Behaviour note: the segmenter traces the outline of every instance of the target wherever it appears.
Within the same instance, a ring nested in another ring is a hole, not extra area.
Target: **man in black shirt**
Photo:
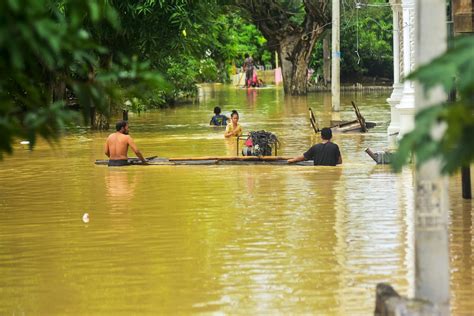
[[[301,161],[306,160],[313,160],[315,165],[331,166],[335,166],[338,164],[342,164],[342,159],[338,145],[331,142],[332,132],[330,128],[323,128],[321,131],[322,142],[318,144],[314,145],[306,152],[301,156],[293,158],[288,160],[288,163],[292,163]]]

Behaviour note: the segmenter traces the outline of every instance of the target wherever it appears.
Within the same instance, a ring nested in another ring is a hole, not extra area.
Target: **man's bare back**
[[[106,141],[104,151],[107,156],[112,160],[128,160],[128,147],[130,146],[134,153],[139,157],[141,161],[146,162],[146,160],[138,149],[133,140],[128,134],[128,125],[124,122],[118,122],[117,125],[117,132],[109,135]]]
[[[109,158],[113,160],[128,159],[127,153],[129,144],[130,136],[122,134],[119,131],[108,136],[106,143],[106,155],[108,154]]]

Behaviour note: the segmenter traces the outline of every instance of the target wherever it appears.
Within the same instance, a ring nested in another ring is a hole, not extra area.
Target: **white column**
[[[396,141],[396,135],[400,129],[400,119],[397,107],[399,104],[403,94],[403,84],[400,83],[400,77],[401,69],[400,65],[402,53],[401,51],[400,22],[402,21],[400,17],[401,13],[401,0],[390,0],[393,16],[393,55],[394,77],[393,90],[391,96],[387,100],[391,108],[391,121],[387,131],[390,145],[395,147]]]
[[[416,173],[415,208],[415,298],[428,300],[437,305],[441,315],[449,315],[450,283],[449,258],[448,213],[449,206],[448,199],[448,188],[447,177],[440,174],[440,159],[432,159],[422,165]],[[447,46],[446,0],[416,0],[416,43],[415,58],[417,66],[427,64],[445,51]],[[415,87],[415,102],[417,111],[446,100],[446,96],[441,87],[433,88],[426,96],[421,86],[417,83]],[[432,134],[434,138],[441,138],[445,130],[445,126],[438,124],[433,127]]]
[[[340,112],[340,59],[341,55],[340,48],[340,0],[332,0],[332,57],[331,80],[332,102],[332,110],[336,112]]]
[[[403,76],[406,77],[415,67],[414,55],[415,47],[415,0],[402,0],[403,20]],[[414,86],[411,81],[405,80],[403,84],[403,95],[397,107],[400,119],[400,129],[398,137],[399,138],[414,129],[414,107],[415,102],[414,91]]]

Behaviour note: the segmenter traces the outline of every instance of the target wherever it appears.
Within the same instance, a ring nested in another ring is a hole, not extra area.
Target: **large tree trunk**
[[[236,5],[248,13],[249,17],[255,24],[267,40],[269,46],[276,46],[280,55],[284,87],[285,92],[294,95],[307,94],[307,74],[308,66],[314,45],[329,23],[330,19],[329,10],[329,1],[317,0],[302,0],[301,2],[270,0],[235,0]],[[304,18],[299,22],[295,22],[295,12],[304,14]]]
[[[323,29],[314,31],[312,36],[305,36],[304,32],[294,32],[290,35],[285,36],[280,39],[278,50],[281,57],[282,66],[282,73],[285,93],[288,93],[292,95],[301,95],[307,93],[307,84],[308,66],[314,46]]]

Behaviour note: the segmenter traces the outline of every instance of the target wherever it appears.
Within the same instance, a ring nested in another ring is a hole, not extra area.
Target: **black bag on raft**
[[[272,133],[263,130],[259,131],[251,131],[248,137],[242,150],[242,156],[271,156],[274,147],[278,148],[280,143],[279,142],[277,136]]]

